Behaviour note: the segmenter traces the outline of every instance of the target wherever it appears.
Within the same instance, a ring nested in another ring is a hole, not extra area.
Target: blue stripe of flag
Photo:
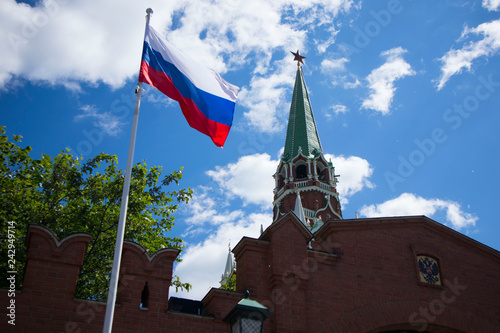
[[[174,85],[183,97],[193,100],[199,109],[208,119],[228,126],[232,125],[235,102],[211,94],[197,88],[177,67],[165,60],[159,52],[152,49],[150,45],[145,40],[144,45],[143,60],[151,67],[157,71],[163,72],[172,79]]]

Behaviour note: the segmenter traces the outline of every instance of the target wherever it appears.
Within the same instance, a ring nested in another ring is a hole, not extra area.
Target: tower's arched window
[[[296,175],[297,179],[302,179],[307,177],[307,169],[306,165],[298,165],[296,169]]]
[[[317,167],[317,173],[320,180],[324,180],[324,181],[328,180],[328,169],[321,164],[318,164]]]

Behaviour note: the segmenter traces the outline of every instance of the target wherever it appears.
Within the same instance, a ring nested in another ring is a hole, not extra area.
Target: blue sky
[[[223,149],[217,148],[209,138],[189,128],[177,105],[147,85],[141,108],[135,161],[145,160],[150,165],[162,165],[166,171],[185,167],[182,185],[194,189],[193,201],[179,210],[174,233],[185,239],[187,247],[175,273],[194,286],[192,292],[176,294],[182,297],[201,299],[212,286],[217,286],[224,268],[229,240],[234,247],[242,236],[258,237],[261,223],[266,228],[271,222],[273,177],[283,145],[296,67],[290,52],[298,50],[307,57],[303,69],[324,152],[331,158],[341,179],[338,188],[342,201],[344,218],[384,216],[419,215],[427,216],[493,248],[500,249],[499,228],[495,208],[498,203],[499,173],[500,73],[500,1],[411,1],[287,0],[183,1],[53,0],[22,3],[6,0],[0,2],[0,124],[7,126],[8,134],[23,134],[23,144],[32,146],[34,157],[44,153],[54,155],[66,147],[87,159],[101,152],[118,155],[121,167],[125,168],[144,29],[145,8],[154,8],[151,25],[181,50],[222,74],[227,81],[241,87],[231,131]]]

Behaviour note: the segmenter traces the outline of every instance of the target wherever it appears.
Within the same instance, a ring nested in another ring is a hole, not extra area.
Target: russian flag
[[[222,147],[228,135],[232,123],[236,99],[239,88],[227,82],[216,72],[200,64],[173,46],[148,24],[146,28],[143,52],[140,71],[139,80],[156,88],[169,97],[179,102],[182,111],[190,126],[204,134],[208,135],[217,146]]]

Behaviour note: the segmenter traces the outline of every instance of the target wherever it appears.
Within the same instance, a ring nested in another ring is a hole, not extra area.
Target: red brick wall
[[[259,301],[274,310],[266,325],[267,332],[381,332],[385,330],[426,330],[430,332],[500,332],[500,257],[498,252],[436,222],[424,217],[365,219],[333,221],[325,225],[315,236],[311,249],[307,251],[307,242],[313,237],[298,228],[300,224],[291,213],[265,231],[260,239],[269,241],[269,245],[262,244],[261,249],[268,249],[268,268],[245,268],[246,273],[270,276],[268,285],[255,289]],[[416,254],[427,254],[439,260],[443,283],[440,287],[419,282]],[[238,270],[240,261],[253,256],[251,254],[239,255],[242,250],[250,251],[244,244],[252,240],[244,239],[235,249]],[[246,285],[238,284],[239,290],[243,290]],[[247,275],[246,280],[253,281],[252,277]],[[260,249],[256,248],[252,251],[258,253]]]
[[[77,279],[90,238],[88,234],[75,234],[58,241],[51,231],[41,226],[31,226],[27,236],[28,258],[22,291],[15,294],[15,326],[9,325],[5,317],[0,322],[0,332],[75,332],[102,332],[106,303],[89,301],[73,299]],[[217,315],[209,314],[202,316],[168,312],[168,292],[172,275],[173,263],[178,254],[177,249],[163,249],[149,257],[141,246],[130,242],[125,242],[122,256],[121,275],[117,304],[114,317],[113,332],[213,332],[228,333],[228,325],[221,320],[244,295],[237,293],[231,293],[212,302],[207,308],[215,308]],[[150,291],[148,310],[139,308],[141,292],[147,280]],[[1,291],[0,296],[1,304],[8,304],[9,300],[6,291]]]
[[[406,330],[434,332],[500,332],[500,256],[498,252],[425,217],[414,217],[337,220],[326,223],[314,236],[298,221],[292,212],[269,227],[259,239],[243,238],[234,249],[237,266],[237,293],[213,288],[202,300],[205,310],[204,316],[168,312],[168,291],[177,250],[163,249],[150,258],[138,244],[128,243],[124,245],[119,298],[119,303],[116,308],[113,332],[229,332],[229,326],[222,320],[243,296],[242,291],[249,289],[252,298],[268,307],[273,312],[264,324],[264,332],[364,332],[371,333],[395,330]],[[74,234],[59,242],[50,231],[42,227],[32,226],[27,237],[28,255],[23,291],[16,294],[16,326],[8,325],[7,320],[0,321],[0,332],[98,332],[102,331],[105,303],[73,299],[76,281],[90,236],[85,234]],[[420,253],[436,258],[440,265],[442,287],[419,282],[416,257]],[[147,310],[139,308],[140,296],[146,280],[150,288],[150,303]],[[3,305],[8,304],[7,291],[1,291],[0,299]]]

